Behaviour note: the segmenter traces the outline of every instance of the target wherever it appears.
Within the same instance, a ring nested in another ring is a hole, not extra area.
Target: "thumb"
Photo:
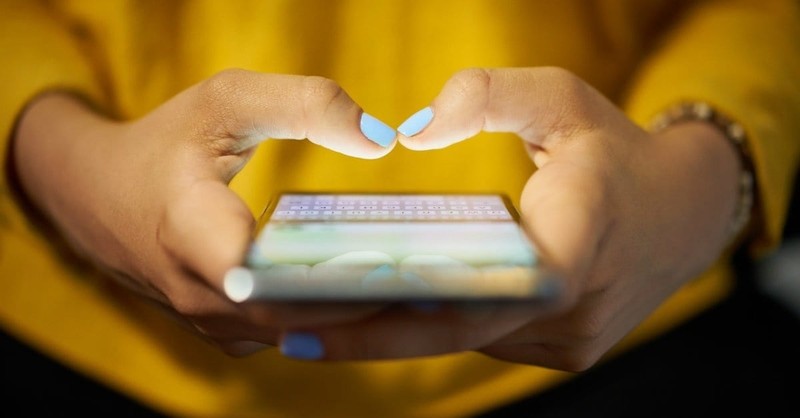
[[[191,109],[200,109],[205,137],[214,140],[214,149],[236,154],[253,147],[265,139],[304,139],[321,146],[354,157],[372,159],[384,156],[393,148],[396,131],[362,109],[337,82],[322,77],[263,73],[234,69],[230,69],[219,73],[199,83],[187,90],[185,96]]]
[[[469,69],[455,74],[445,85],[427,112],[418,113],[398,129],[402,135],[399,140],[407,148],[418,150],[442,148],[469,138],[482,131],[515,133],[524,140],[538,168],[527,184],[520,200],[520,208],[525,225],[539,251],[542,262],[551,273],[576,280],[567,280],[566,287],[575,286],[586,276],[597,254],[600,243],[609,226],[604,173],[592,159],[593,153],[578,150],[574,145],[578,136],[597,131],[608,124],[613,105],[591,86],[567,71],[558,68],[541,67],[531,68]],[[408,130],[420,116],[428,114],[427,125]],[[585,141],[595,148],[603,145],[597,141]]]
[[[470,69],[460,71],[448,80],[442,90],[429,107],[413,115],[399,128],[401,145],[413,150],[424,150],[442,148],[472,137],[482,131],[515,133],[531,145],[544,148],[554,145],[550,140],[560,138],[572,133],[592,128],[603,119],[601,111],[609,103],[600,103],[606,99],[578,77],[565,70],[551,67],[528,68]]]
[[[610,227],[609,212],[605,207],[604,186],[597,176],[588,175],[585,171],[569,163],[558,160],[551,160],[532,175],[524,188],[520,201],[520,212],[526,230],[535,244],[544,268],[551,274],[565,279],[566,295],[576,296],[575,288],[586,279],[596,259],[605,235]]]
[[[164,217],[159,225],[158,234],[159,241],[165,248],[180,264],[204,278],[217,289],[222,290],[225,273],[230,269],[240,264],[247,251],[254,223],[254,218],[245,203],[223,183],[212,180],[202,180],[194,184],[168,204]]]

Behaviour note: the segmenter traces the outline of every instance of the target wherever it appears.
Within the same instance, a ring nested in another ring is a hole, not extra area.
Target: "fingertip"
[[[392,146],[398,133],[395,130],[383,122],[371,115],[365,112],[363,112],[360,119],[360,129],[362,133],[366,138],[384,148]]]
[[[299,360],[321,360],[325,355],[325,349],[320,338],[314,334],[306,332],[290,332],[284,336],[280,344],[280,350],[281,354],[287,357]]]
[[[401,136],[398,141],[403,147],[412,151],[423,151],[432,149],[432,147],[426,145],[424,141],[420,141],[418,137],[414,137],[408,138],[410,137]]]
[[[423,131],[430,123],[433,119],[434,113],[432,106],[428,106],[413,114],[408,118],[398,127],[397,131],[406,137],[412,137]]]
[[[227,271],[223,280],[223,288],[226,295],[229,299],[235,302],[242,302],[248,300],[253,294],[255,287],[255,280],[251,271],[242,267],[234,267]]]
[[[249,356],[268,348],[272,347],[272,345],[256,341],[243,340],[245,341],[237,341],[221,344],[221,347],[225,353],[233,357],[239,358]]]
[[[416,112],[405,120],[398,128],[398,142],[408,149],[414,151],[421,151],[442,149],[472,137],[481,131],[483,120],[475,109],[473,104],[460,98],[454,99],[440,95],[428,106]]]
[[[387,155],[394,149],[398,142],[399,141],[393,141],[385,147],[384,146],[376,145],[372,146],[368,152],[362,152],[358,154],[353,154],[359,158],[372,160],[381,158]]]
[[[407,149],[414,151],[422,151],[441,148],[442,147],[427,140],[430,125],[431,125],[436,114],[432,105],[419,110],[407,118],[398,128],[398,142]]]
[[[442,149],[447,147],[458,141],[448,137],[435,131],[437,130],[430,127],[412,137],[407,137],[403,135],[399,135],[398,143],[407,149],[414,151],[426,151]]]

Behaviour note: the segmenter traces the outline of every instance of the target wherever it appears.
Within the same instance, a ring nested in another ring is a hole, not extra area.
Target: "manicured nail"
[[[280,351],[284,356],[296,359],[305,360],[317,360],[322,358],[324,354],[324,348],[318,337],[309,333],[294,332],[296,333],[288,333],[283,339],[280,346]]]
[[[255,288],[255,280],[252,273],[249,269],[242,267],[233,267],[225,275],[223,284],[224,290],[229,299],[236,302],[242,302],[246,300],[252,295]]]
[[[364,276],[362,282],[367,285],[373,283],[380,283],[393,278],[397,275],[397,272],[392,265],[387,264],[383,264],[370,272]]]
[[[410,137],[419,133],[430,123],[434,115],[432,108],[429,106],[418,111],[407,119],[398,127],[398,131],[405,136]]]
[[[564,284],[556,276],[544,275],[542,279],[538,284],[537,289],[537,295],[544,299],[552,300],[560,296],[564,290]]]
[[[418,275],[412,272],[405,272],[400,275],[406,285],[415,289],[431,289],[432,287],[425,279]]]
[[[394,139],[396,135],[396,131],[384,123],[367,113],[362,113],[360,124],[360,128],[363,134],[370,140],[383,147],[388,147]]]

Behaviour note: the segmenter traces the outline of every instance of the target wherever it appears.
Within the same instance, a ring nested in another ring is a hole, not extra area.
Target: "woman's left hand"
[[[720,256],[728,240],[727,229],[736,204],[738,160],[734,150],[714,127],[700,122],[683,123],[658,134],[650,134],[628,119],[621,110],[577,76],[559,68],[468,69],[454,75],[431,105],[434,116],[429,125],[411,137],[400,137],[401,144],[413,150],[444,148],[482,132],[515,132],[523,141],[537,168],[523,191],[520,202],[522,216],[546,269],[557,274],[564,283],[562,295],[555,303],[543,305],[533,303],[445,305],[433,312],[400,308],[383,311],[355,322],[291,330],[281,335],[283,353],[298,358],[330,360],[360,360],[416,357],[475,350],[499,359],[571,371],[581,371],[591,366],[686,282],[702,273]]]

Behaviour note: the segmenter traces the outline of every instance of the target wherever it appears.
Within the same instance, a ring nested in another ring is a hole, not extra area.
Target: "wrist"
[[[12,139],[12,152],[9,156],[12,177],[17,182],[16,186],[23,202],[39,221],[44,221],[46,227],[54,227],[62,233],[69,229],[66,220],[75,219],[88,215],[89,196],[94,187],[90,167],[84,161],[101,161],[90,151],[101,133],[113,124],[96,114],[80,99],[67,93],[52,92],[41,95],[30,102],[21,115]]]
[[[698,130],[695,135],[698,140],[710,141],[707,145],[713,145],[718,150],[712,151],[717,155],[727,160],[729,166],[732,158],[736,169],[735,183],[736,187],[736,203],[728,227],[728,247],[739,243],[745,236],[752,217],[755,199],[755,175],[744,129],[737,123],[719,112],[707,103],[701,102],[686,102],[677,105],[658,115],[651,123],[650,130],[656,134],[679,125],[694,125]],[[720,184],[731,184],[727,181]]]

